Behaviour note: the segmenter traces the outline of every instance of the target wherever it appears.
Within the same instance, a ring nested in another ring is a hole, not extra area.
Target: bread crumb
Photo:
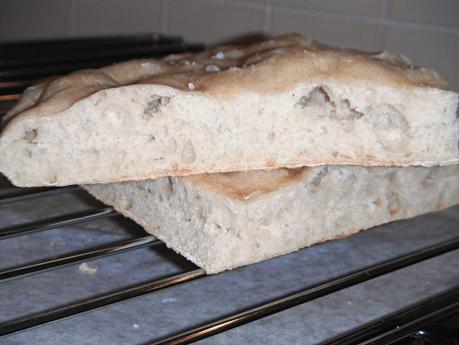
[[[223,60],[225,57],[225,55],[223,51],[218,51],[218,52],[210,58],[218,60]]]
[[[84,262],[85,263],[81,263],[78,267],[80,272],[87,274],[94,275],[97,271],[97,267],[89,265],[88,263]]]
[[[133,326],[134,329],[138,329],[140,326],[136,323],[134,323]]]
[[[214,65],[207,65],[205,68],[206,72],[219,72],[220,70],[220,68],[218,66]]]
[[[195,85],[193,83],[189,82],[187,85],[188,89],[193,90],[195,90]]]

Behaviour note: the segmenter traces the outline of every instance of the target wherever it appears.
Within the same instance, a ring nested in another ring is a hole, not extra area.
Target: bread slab
[[[341,238],[380,224],[438,210],[459,203],[459,165],[443,167],[430,167],[389,168],[350,166],[333,166],[249,172],[160,178],[155,180],[83,186],[94,196],[140,224],[147,231],[162,240],[170,247],[210,273],[214,273],[253,263],[331,239]]]
[[[102,183],[153,178],[162,176],[339,164],[378,166],[443,165],[458,162],[458,121],[456,117],[458,94],[446,90],[446,84],[435,72],[411,66],[405,57],[388,53],[370,54],[328,47],[294,33],[244,47],[222,47],[199,54],[172,55],[160,60],[135,60],[95,70],[79,71],[63,77],[49,79],[26,90],[17,106],[6,115],[0,139],[0,169],[15,185],[26,186]]]

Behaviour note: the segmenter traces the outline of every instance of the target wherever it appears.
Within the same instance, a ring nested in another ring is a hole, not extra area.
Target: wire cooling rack
[[[182,344],[197,341],[268,316],[376,278],[449,252],[459,249],[459,237],[454,237],[369,266],[337,276],[289,294],[257,304],[223,317],[181,331],[162,339],[155,340],[150,344]],[[457,313],[459,306],[459,284],[413,304],[330,339],[327,343],[334,344],[368,342],[385,343],[417,334],[426,325]],[[201,269],[196,267],[185,272],[131,286],[74,302],[66,305],[17,318],[0,324],[0,336],[25,330],[133,298],[203,278],[207,274]],[[147,246],[163,246],[162,242],[149,235],[145,235],[89,248],[42,260],[0,270],[0,283],[14,279],[20,279],[30,275],[43,273],[47,271],[111,255],[115,255]],[[100,207],[54,217],[18,224],[0,229],[0,240],[92,221],[118,215],[110,207]],[[61,193],[71,193],[79,190],[78,186],[61,188],[16,189],[0,197],[0,206],[34,199],[34,203]]]

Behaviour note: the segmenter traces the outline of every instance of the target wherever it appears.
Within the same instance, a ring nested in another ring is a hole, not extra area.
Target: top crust
[[[150,59],[134,60],[116,64],[99,69],[77,71],[66,76],[49,78],[27,89],[16,106],[7,113],[3,119],[3,124],[9,121],[29,117],[51,116],[67,109],[80,100],[98,91],[133,84],[150,84],[165,85],[185,91],[205,92],[210,95],[227,99],[244,92],[273,93],[280,92],[289,88],[304,80],[314,81],[329,77],[346,83],[363,85],[368,84],[401,88],[413,88],[424,87],[442,89],[447,89],[446,82],[434,71],[422,68],[413,67],[406,57],[387,52],[377,53],[364,53],[351,50],[333,48],[296,34],[286,34],[262,42],[247,46],[225,46],[197,54],[189,54],[170,55],[162,59]]]

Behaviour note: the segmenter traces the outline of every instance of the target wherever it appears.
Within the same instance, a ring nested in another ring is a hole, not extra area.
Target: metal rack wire
[[[369,267],[343,275],[277,299],[264,303],[215,321],[204,324],[160,340],[155,341],[150,344],[184,344],[196,341],[267,316],[340,290],[454,250],[459,248],[459,237],[457,237]],[[459,310],[459,284],[454,288],[387,317],[364,326],[360,329],[330,341],[330,344],[366,342],[383,344],[388,339],[400,339],[417,331],[423,326],[434,320],[444,317]],[[179,284],[183,284],[205,276],[203,269],[196,268],[187,272],[173,275],[163,279],[155,280],[110,292],[50,310],[33,314],[0,324],[0,336],[24,330],[109,305],[147,294]],[[0,271],[0,283],[10,279],[19,279],[31,274],[35,274],[85,261],[140,248],[145,246],[162,245],[160,241],[151,236],[143,236],[91,248],[68,254],[6,269]],[[12,236],[20,236],[27,232],[41,231],[65,225],[91,221],[99,218],[112,216],[117,213],[108,208],[101,210],[94,210],[58,217],[58,221],[38,221],[0,229],[0,240]],[[60,189],[34,189],[30,195],[23,190],[18,190],[2,198],[2,203],[24,201],[32,197],[40,198],[61,193],[76,191],[76,186]]]
[[[158,57],[173,53],[178,53],[203,50],[203,46],[199,44],[187,44],[177,37],[166,37],[154,35],[147,35],[104,38],[94,38],[66,40],[0,44],[0,100],[14,100],[18,98],[18,94],[33,82],[50,75],[61,74],[85,68],[96,68],[129,59],[148,57]]]
[[[50,74],[65,72],[84,67],[94,67],[132,57],[153,56],[169,53],[202,49],[200,45],[185,45],[180,39],[144,36],[136,37],[97,40],[87,39],[68,41],[32,43],[28,45],[11,44],[0,46],[0,96],[5,100],[14,100],[24,87],[37,78]],[[166,338],[153,340],[150,344],[187,344],[223,332],[346,288],[451,251],[459,249],[459,237],[427,247],[320,283],[226,316],[171,335]],[[415,334],[430,322],[459,312],[459,284],[453,288],[402,310],[372,322],[352,331],[329,340],[326,344],[349,344],[362,343],[385,344]],[[185,272],[123,288],[58,307],[0,323],[0,336],[8,335],[110,305],[202,278],[207,274],[201,269],[196,267]],[[111,255],[115,255],[149,246],[163,246],[162,242],[149,235],[142,235],[57,256],[0,270],[0,283],[52,270]],[[101,207],[42,219],[17,225],[0,228],[0,240],[23,235],[119,215],[110,207]],[[0,197],[0,206],[28,200],[44,198],[63,193],[70,193],[80,190],[77,185],[61,188],[44,188],[16,189]],[[22,57],[28,50],[37,52],[39,59],[31,60]],[[0,99],[0,111],[7,108]],[[94,48],[82,51],[85,46]],[[61,53],[53,55],[57,48]],[[16,60],[20,55],[22,60]]]

